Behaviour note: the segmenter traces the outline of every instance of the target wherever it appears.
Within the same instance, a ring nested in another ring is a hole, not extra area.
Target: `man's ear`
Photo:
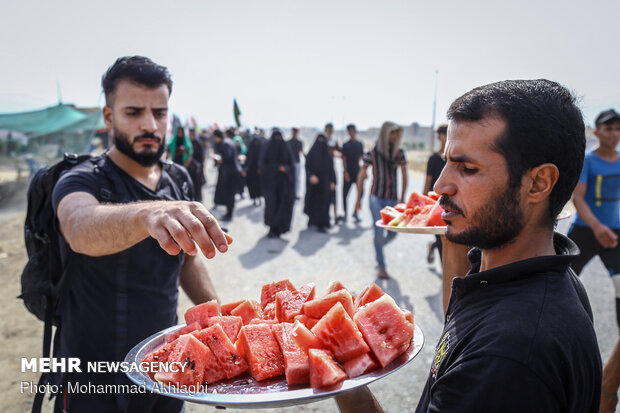
[[[549,198],[551,193],[557,182],[559,177],[559,171],[556,165],[549,163],[545,163],[531,169],[525,174],[529,185],[526,195],[531,202],[538,203],[542,202]]]
[[[109,130],[112,130],[112,108],[107,105],[103,107],[102,112],[103,118],[105,123]]]

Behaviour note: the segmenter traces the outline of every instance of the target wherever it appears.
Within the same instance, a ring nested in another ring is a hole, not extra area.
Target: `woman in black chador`
[[[246,183],[250,197],[253,201],[253,205],[260,205],[262,193],[259,170],[259,163],[262,150],[266,143],[265,139],[259,135],[255,135],[248,146],[246,158],[246,165],[247,169],[246,174]]]
[[[266,225],[270,227],[268,237],[277,238],[282,234],[289,231],[290,227],[295,196],[294,162],[293,155],[284,140],[279,130],[274,130],[269,141],[264,146],[259,164],[263,196],[265,200],[265,208],[264,221]]]
[[[308,226],[316,226],[320,232],[325,232],[330,226],[329,208],[331,191],[335,188],[335,176],[333,160],[330,154],[326,136],[319,134],[309,152],[306,158],[306,181],[307,179],[304,212],[309,218]]]

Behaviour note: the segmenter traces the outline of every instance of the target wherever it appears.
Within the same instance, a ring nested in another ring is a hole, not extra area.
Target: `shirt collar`
[[[515,262],[488,270],[480,272],[481,258],[481,250],[477,247],[469,251],[468,256],[471,265],[471,269],[465,277],[454,278],[453,287],[456,293],[461,296],[471,291],[493,285],[508,282],[531,275],[553,272],[562,273],[566,272],[571,262],[579,253],[579,249],[570,239],[563,235],[555,232],[553,240],[556,255],[552,255],[535,257]]]

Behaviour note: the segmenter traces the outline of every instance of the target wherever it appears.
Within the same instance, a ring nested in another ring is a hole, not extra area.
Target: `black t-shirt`
[[[289,146],[293,154],[294,162],[299,164],[300,160],[300,155],[299,155],[303,148],[303,145],[301,141],[297,139],[290,139],[287,143]]]
[[[432,190],[435,183],[438,179],[446,163],[446,161],[441,157],[439,153],[433,153],[429,158],[427,164],[427,168],[426,175],[431,177],[431,183],[430,188]]]
[[[479,273],[480,251],[475,249],[470,252],[471,270],[466,277],[454,278],[443,334],[437,346],[430,373],[416,412],[460,412],[545,413],[558,412],[573,413],[598,412],[601,390],[601,360],[593,324],[591,308],[584,288],[569,266],[570,262],[578,252],[576,246],[563,235],[555,234],[554,243],[558,255],[535,257]]]
[[[175,256],[167,254],[151,236],[124,251],[114,254],[98,257],[93,257],[73,252],[63,240],[62,244],[66,256],[65,263],[69,276],[69,289],[59,311],[62,320],[60,352],[62,356],[81,357],[83,366],[87,360],[122,360],[130,349],[140,341],[155,333],[176,323],[179,276],[183,260],[183,252]],[[64,174],[55,186],[52,199],[54,210],[65,196],[74,192],[87,192],[103,203],[102,190],[112,194],[112,203],[127,203],[136,201],[193,199],[193,190],[190,179],[185,170],[177,165],[163,164],[162,176],[156,190],[152,191],[127,174],[103,154],[105,159],[101,168],[97,169],[91,161],[84,162]],[[169,168],[179,168],[189,191],[184,192],[168,173]]]
[[[352,141],[350,140],[343,144],[342,149],[342,154],[346,159],[346,170],[354,180],[360,168],[360,160],[364,154],[363,148],[363,144],[359,141]]]

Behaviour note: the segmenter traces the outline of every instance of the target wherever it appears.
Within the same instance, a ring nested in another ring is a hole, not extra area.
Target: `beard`
[[[133,160],[143,166],[148,167],[155,165],[161,158],[165,150],[165,144],[164,140],[153,133],[148,133],[148,132],[134,138],[134,142],[130,144],[128,135],[114,128],[114,145],[119,151]],[[156,151],[146,148],[141,152],[139,153],[134,150],[133,144],[139,141],[142,138],[147,138],[154,139],[159,141],[159,146]]]
[[[510,243],[519,235],[523,227],[523,213],[519,206],[520,197],[519,192],[520,187],[508,187],[504,192],[496,196],[487,204],[473,213],[471,218],[472,226],[462,232],[455,234],[448,231],[446,235],[447,239],[452,242],[482,249],[497,249]],[[445,205],[450,207],[462,214],[461,210],[448,198],[442,196],[439,201],[441,206]]]

